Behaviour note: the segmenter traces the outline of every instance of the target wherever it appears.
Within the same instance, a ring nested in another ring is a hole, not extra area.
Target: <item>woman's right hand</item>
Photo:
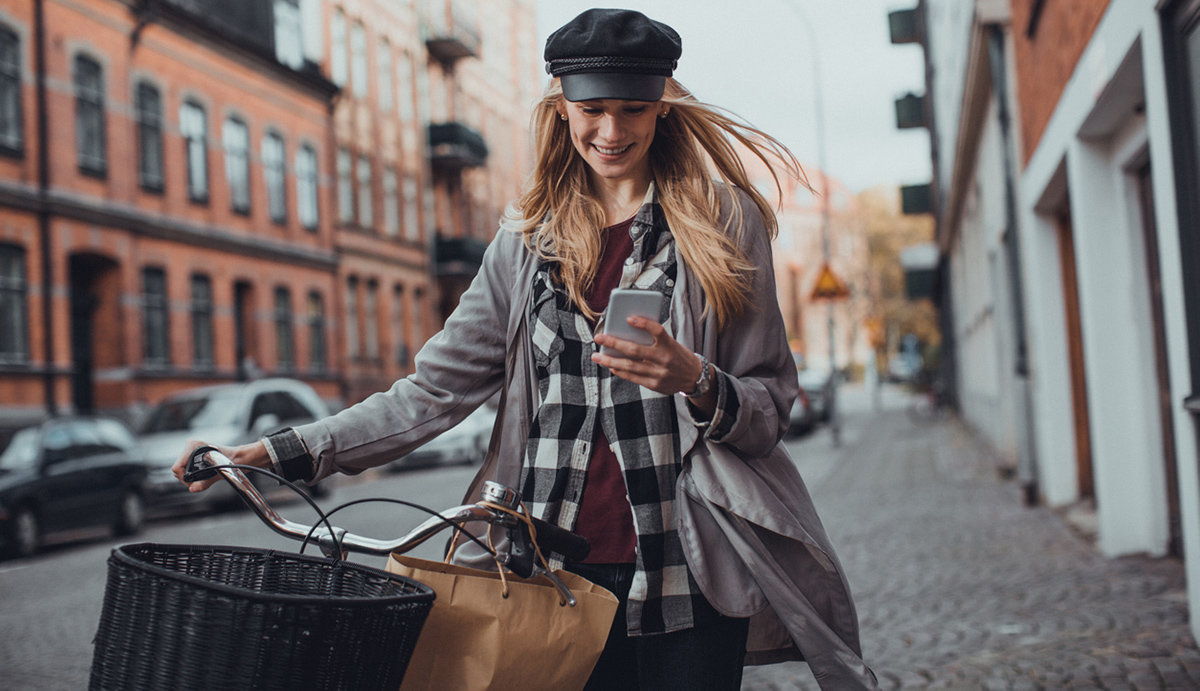
[[[202,492],[221,480],[218,474],[210,478],[189,483],[184,481],[183,476],[187,469],[189,458],[196,449],[205,446],[210,446],[233,461],[236,465],[246,465],[269,469],[271,465],[270,458],[262,441],[258,441],[235,447],[230,447],[207,443],[200,440],[188,440],[184,451],[172,466],[172,474],[187,486],[190,492]]]

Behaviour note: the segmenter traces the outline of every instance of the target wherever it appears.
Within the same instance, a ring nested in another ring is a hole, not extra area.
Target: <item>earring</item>
[[[661,113],[657,116],[661,119],[665,119],[670,111],[665,111]]]
[[[564,114],[560,114],[560,119],[565,122],[568,120],[568,116]]]

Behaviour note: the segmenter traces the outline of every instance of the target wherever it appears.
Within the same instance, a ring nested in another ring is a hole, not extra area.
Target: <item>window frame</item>
[[[293,309],[290,289],[286,286],[275,286],[273,297],[273,319],[276,344],[276,369],[280,371],[291,372],[296,369],[296,354],[293,323]]]
[[[201,273],[193,273],[189,280],[190,292],[190,311],[192,334],[192,367],[197,370],[211,371],[215,366],[214,309],[212,280],[209,275]]]
[[[80,172],[88,176],[107,178],[107,133],[106,98],[103,66],[98,60],[85,53],[77,53],[72,60],[72,82],[75,105],[75,125],[77,165]]]
[[[180,104],[179,117],[179,127],[184,146],[184,157],[187,174],[186,190],[189,201],[197,203],[207,204],[211,196],[211,190],[208,160],[208,132],[207,109],[198,100],[186,99]],[[193,130],[192,125],[197,125],[199,129]]]
[[[30,362],[29,283],[28,252],[23,246],[0,242],[0,307],[5,307],[0,312],[0,364],[11,365],[24,365]],[[14,270],[10,275],[6,269],[10,264]],[[8,320],[4,321],[1,315],[8,315]]]
[[[301,225],[304,229],[315,232],[319,229],[320,219],[319,186],[319,160],[316,149],[310,144],[304,143],[297,150],[295,154],[295,170],[297,205],[297,215]]]
[[[252,205],[250,151],[250,133],[248,124],[238,115],[229,115],[224,119],[222,127],[222,148],[225,159],[226,181],[229,187],[230,207],[233,212],[245,216],[250,215]]]
[[[0,154],[18,157],[24,157],[24,105],[22,81],[22,45],[21,36],[9,26],[0,24],[0,109],[6,102],[12,104],[11,119],[0,120]],[[6,60],[6,56],[11,56],[12,60]],[[5,100],[7,93],[9,100]]]
[[[165,188],[165,168],[163,128],[164,120],[164,111],[161,90],[153,83],[144,79],[137,82],[134,95],[135,103],[134,109],[138,132],[138,170],[139,184],[142,190],[155,193],[162,193]],[[152,156],[158,171],[151,171],[147,164]],[[153,151],[148,151],[147,142],[153,142]],[[147,103],[147,97],[151,97],[152,103]]]
[[[328,352],[326,340],[326,321],[323,296],[317,291],[309,291],[307,305],[307,324],[310,343],[309,360],[309,370],[317,373],[328,371]]]
[[[261,153],[264,184],[267,194],[268,215],[273,223],[286,226],[288,219],[287,179],[287,167],[286,142],[282,134],[274,130],[268,130],[263,136]],[[274,153],[271,149],[275,142],[279,146]]]
[[[170,365],[170,332],[169,295],[165,268],[157,266],[147,266],[142,268],[142,285],[143,353],[142,361],[145,366],[151,368],[164,368]],[[151,288],[161,288],[160,293]],[[159,285],[152,285],[152,281],[159,282]],[[160,331],[156,331],[157,327],[161,327]]]

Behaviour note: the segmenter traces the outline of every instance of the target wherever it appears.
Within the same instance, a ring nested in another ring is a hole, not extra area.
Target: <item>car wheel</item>
[[[12,524],[13,533],[12,537],[11,552],[13,556],[22,557],[30,556],[36,552],[39,546],[40,536],[40,530],[37,517],[33,510],[27,506],[18,509]]]
[[[143,498],[138,492],[132,489],[126,489],[122,495],[118,509],[117,521],[114,525],[114,532],[119,536],[133,535],[141,531],[145,518],[145,507]]]

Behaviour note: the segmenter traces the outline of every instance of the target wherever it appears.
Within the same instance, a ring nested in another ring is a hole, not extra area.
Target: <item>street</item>
[[[898,390],[885,389],[878,411],[862,388],[848,386],[840,395],[844,421],[841,447],[834,447],[827,427],[788,443],[838,550],[857,600],[865,655],[884,688],[1063,688],[1129,689],[1196,688],[1200,679],[1200,654],[1188,634],[1182,565],[1177,560],[1134,557],[1106,561],[1050,509],[1022,507],[1015,487],[998,479],[991,460],[965,429],[953,420],[916,424],[905,411],[909,399]],[[86,687],[91,661],[91,642],[102,602],[107,553],[118,543],[107,539],[56,547],[30,560],[0,562],[0,659],[8,689],[72,689]],[[455,504],[475,468],[455,467],[345,479],[323,506],[370,496],[398,497],[441,508]],[[155,522],[136,541],[246,545],[294,550],[296,545],[272,534],[246,512]],[[353,507],[335,521],[355,533],[383,537],[401,534],[421,519],[414,511],[388,504]],[[816,684],[803,662],[746,668],[743,689],[816,689]],[[280,510],[295,521],[306,520],[306,507],[290,502]],[[435,556],[441,541],[433,540],[418,552],[423,556]]]

